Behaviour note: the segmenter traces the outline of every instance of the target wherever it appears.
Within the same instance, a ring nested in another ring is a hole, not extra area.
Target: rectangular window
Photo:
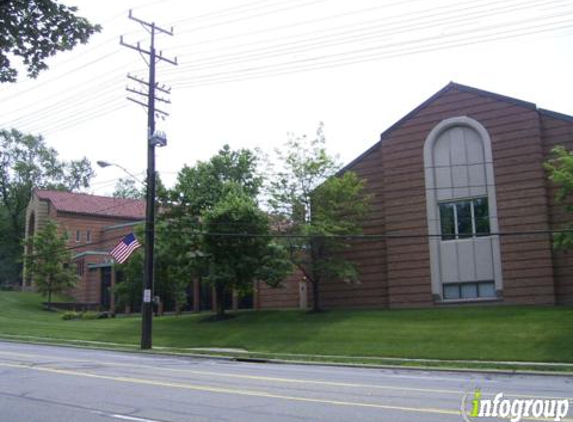
[[[494,298],[496,297],[494,281],[485,281],[483,282],[455,283],[447,283],[443,285],[443,295],[445,300],[466,299],[489,298]]]
[[[475,232],[476,236],[480,236],[489,235],[490,231],[489,219],[488,204],[487,198],[478,198],[473,201],[473,206],[475,225]]]
[[[455,204],[455,209],[457,221],[456,225],[458,238],[465,238],[472,237],[473,233],[472,216],[472,203],[469,201],[460,201]]]
[[[81,242],[81,232],[80,230],[76,230],[75,239],[76,242]]]
[[[92,241],[91,236],[91,232],[92,231],[88,230],[86,232],[86,242],[89,243]]]
[[[479,236],[489,235],[490,229],[487,197],[481,197],[472,199],[439,203],[439,209],[442,240],[448,240],[468,238]]]
[[[82,277],[84,274],[84,262],[82,261],[76,263],[76,272],[78,276]]]
[[[454,205],[449,203],[440,204],[439,210],[440,214],[442,240],[446,240],[455,239],[456,232],[455,227],[455,218]]]

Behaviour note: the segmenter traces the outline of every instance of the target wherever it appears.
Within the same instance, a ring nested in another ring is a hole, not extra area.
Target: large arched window
[[[479,122],[467,117],[456,117],[441,121],[426,138],[424,152],[427,208],[431,265],[432,291],[436,301],[489,299],[500,297],[503,289],[502,282],[499,237],[490,233],[499,233],[490,136]]]

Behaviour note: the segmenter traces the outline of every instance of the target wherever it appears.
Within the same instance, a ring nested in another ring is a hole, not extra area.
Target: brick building
[[[26,237],[33,236],[36,231],[42,229],[48,219],[56,220],[60,233],[67,232],[68,240],[68,247],[72,249],[73,259],[79,278],[78,285],[68,293],[80,303],[98,305],[106,309],[113,307],[113,296],[110,291],[115,282],[115,272],[111,270],[113,262],[109,253],[122,237],[131,232],[145,217],[145,201],[139,200],[115,198],[78,193],[44,190],[34,190],[26,214]],[[23,289],[33,288],[24,273]]]
[[[554,202],[554,191],[543,168],[553,146],[560,145],[573,150],[573,117],[537,108],[535,104],[457,84],[450,83],[383,133],[377,143],[345,167],[366,180],[366,190],[373,198],[369,216],[364,223],[364,233],[385,236],[355,242],[346,255],[357,263],[361,273],[359,283],[349,284],[339,281],[323,282],[320,287],[322,307],[376,307],[381,308],[438,306],[465,303],[546,304],[573,304],[573,254],[553,249],[550,232],[562,228],[572,217]],[[144,202],[36,190],[28,208],[26,234],[30,236],[48,217],[56,218],[70,235],[70,246],[78,246],[75,260],[83,279],[74,293],[78,301],[107,303],[107,286],[112,284],[111,261],[107,251],[144,216]],[[297,272],[275,290],[257,282],[248,308],[306,308],[311,292]],[[195,280],[188,289],[195,310],[210,308],[216,299],[208,287]],[[239,301],[236,296],[224,299],[237,308]]]
[[[388,237],[356,242],[347,254],[360,266],[361,276],[358,285],[339,282],[322,283],[321,301],[325,307],[422,307],[471,302],[493,302],[511,304],[573,304],[573,254],[553,249],[549,231],[561,229],[572,216],[554,202],[554,191],[542,167],[554,146],[561,145],[573,150],[573,117],[537,108],[535,104],[457,84],[450,83],[383,133],[377,143],[345,167],[367,180],[367,192],[373,196],[372,209],[364,225],[364,234],[384,234]]]

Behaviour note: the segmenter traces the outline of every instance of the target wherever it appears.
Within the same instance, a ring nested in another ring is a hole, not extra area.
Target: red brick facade
[[[513,304],[573,304],[573,254],[555,250],[552,246],[550,231],[562,229],[573,217],[554,201],[555,188],[551,185],[543,168],[553,146],[560,145],[573,150],[573,117],[538,109],[534,104],[451,83],[382,134],[380,141],[345,168],[355,172],[366,181],[366,193],[372,197],[369,215],[363,224],[364,234],[383,236],[354,242],[352,248],[345,252],[346,256],[356,262],[360,271],[359,283],[353,284],[336,281],[323,282],[320,287],[322,307],[374,307],[385,308],[442,306],[452,303],[477,302],[473,300],[445,300],[445,293],[436,288],[429,219],[429,197],[425,148],[435,128],[450,120],[471,121],[483,129],[491,155],[491,166],[494,183],[496,217],[498,233],[490,235],[498,241],[499,275],[495,281],[495,293],[482,302]],[[144,218],[144,205],[126,204],[131,210],[139,210],[140,214],[102,215],[93,212],[94,202],[79,213],[65,205],[61,210],[45,196],[35,193],[28,209],[27,235],[41,227],[46,218],[54,218],[69,235],[69,247],[77,247],[76,263],[83,269],[81,281],[72,293],[81,302],[101,303],[101,270],[111,259],[106,253],[127,233],[133,229],[130,225]],[[294,273],[275,290],[256,282],[253,304],[256,309],[281,308],[305,308],[311,301],[311,286],[307,286],[300,273]],[[199,309],[200,286],[197,281],[194,286],[194,308]],[[86,237],[88,229],[91,233],[90,243]],[[76,231],[81,234],[76,243]]]
[[[562,228],[564,223],[571,220],[571,216],[554,203],[553,190],[542,167],[554,145],[562,145],[573,150],[573,118],[541,110],[533,104],[451,83],[384,133],[377,144],[345,168],[355,172],[367,181],[367,193],[373,196],[370,214],[364,225],[364,233],[371,234],[406,235],[358,242],[347,255],[358,264],[361,271],[360,283],[353,285],[334,281],[321,285],[322,304],[326,307],[423,307],[443,304],[432,295],[430,247],[425,235],[428,231],[424,159],[424,145],[432,129],[446,119],[464,116],[479,122],[487,131],[491,139],[499,228],[500,233],[546,232]],[[510,304],[573,304],[573,255],[552,249],[550,234],[539,234],[503,235],[499,236],[503,289],[495,301]]]
[[[127,234],[133,231],[135,226],[143,220],[145,209],[144,201],[130,200],[64,192],[35,190],[27,210],[26,221],[26,237],[31,236],[43,227],[48,219],[57,222],[60,233],[67,233],[68,241],[67,245],[72,251],[73,261],[79,277],[76,286],[68,292],[77,302],[108,307],[113,306],[113,296],[109,292],[115,281],[115,273],[111,271],[112,261],[109,251]],[[109,285],[102,288],[103,272],[107,278]],[[24,288],[32,288],[24,273]]]

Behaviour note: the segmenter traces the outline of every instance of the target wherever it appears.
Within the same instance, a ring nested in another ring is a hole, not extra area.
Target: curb
[[[532,362],[524,363],[511,362],[447,361],[416,359],[395,359],[396,362],[417,362],[421,365],[384,364],[301,360],[244,356],[240,356],[241,353],[226,355],[210,353],[205,349],[205,353],[186,353],[181,351],[164,349],[160,347],[149,350],[140,350],[136,345],[96,342],[70,341],[66,342],[60,339],[38,338],[11,338],[0,335],[0,341],[15,343],[21,343],[73,348],[103,350],[125,353],[136,353],[146,355],[174,356],[183,358],[206,359],[246,363],[269,364],[286,364],[310,366],[322,366],[350,368],[379,369],[413,371],[425,371],[486,374],[499,375],[520,375],[573,377],[573,371],[547,371],[527,369],[479,368],[446,366],[452,362],[463,364],[462,362],[507,365],[513,364],[528,365],[536,365],[550,367],[561,366],[557,363],[536,363]],[[443,366],[424,365],[424,362],[433,363],[443,363]],[[573,367],[573,364],[562,364],[566,367]],[[342,356],[342,358],[352,359],[352,357]],[[383,359],[394,360],[391,358],[381,358]]]

